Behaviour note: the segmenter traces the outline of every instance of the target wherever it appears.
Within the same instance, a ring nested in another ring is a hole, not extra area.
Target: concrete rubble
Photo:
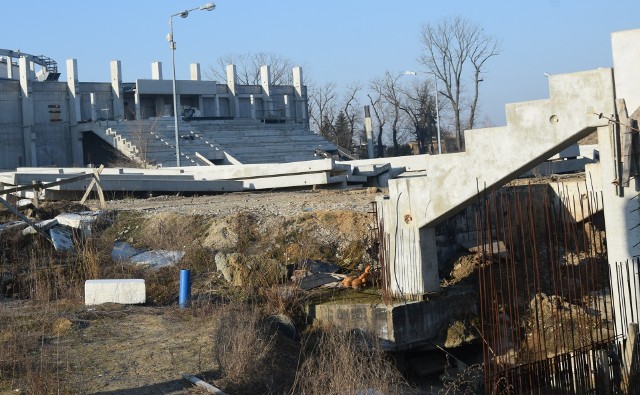
[[[154,250],[146,251],[138,249],[125,242],[120,241],[115,243],[111,253],[112,260],[127,262],[138,265],[147,265],[153,269],[159,269],[163,267],[173,265],[179,261],[185,254],[185,252],[181,251]]]

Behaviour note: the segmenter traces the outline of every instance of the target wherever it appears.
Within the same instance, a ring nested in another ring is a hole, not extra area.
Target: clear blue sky
[[[305,73],[319,83],[334,81],[341,87],[356,80],[366,85],[371,78],[386,71],[420,70],[416,59],[421,51],[418,34],[423,24],[435,22],[447,16],[460,15],[484,26],[486,31],[502,41],[502,53],[489,62],[481,93],[481,119],[487,118],[495,125],[504,124],[504,103],[544,98],[548,96],[547,82],[542,73],[561,73],[611,66],[610,32],[640,28],[640,0],[594,1],[590,0],[468,1],[432,1],[428,0],[366,1],[344,0],[307,1],[295,0],[218,0],[216,10],[194,12],[186,19],[174,18],[175,41],[179,44],[176,52],[177,78],[188,78],[188,63],[200,61],[203,71],[221,55],[263,51],[283,54],[305,68]],[[24,0],[5,3],[0,27],[1,48],[46,55],[58,61],[64,74],[65,59],[77,58],[80,81],[109,81],[109,60],[122,60],[123,79],[150,78],[152,61],[162,61],[165,79],[171,74],[170,51],[165,38],[170,14],[207,3],[199,0],[66,0],[60,1]]]

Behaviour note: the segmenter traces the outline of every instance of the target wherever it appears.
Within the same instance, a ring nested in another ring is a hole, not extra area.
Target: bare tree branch
[[[455,17],[442,20],[436,24],[428,24],[423,26],[420,37],[423,47],[423,52],[419,59],[423,65],[441,81],[443,88],[441,93],[450,103],[453,114],[453,120],[459,150],[464,147],[463,134],[464,129],[471,128],[475,125],[479,93],[479,86],[486,61],[499,53],[500,44],[495,37],[485,34],[484,29],[479,25],[471,22],[461,17]],[[465,91],[464,80],[470,63],[470,77],[473,83],[473,93],[468,95]],[[468,111],[467,123],[462,122],[463,113]],[[471,103],[468,110],[462,104],[466,102]]]

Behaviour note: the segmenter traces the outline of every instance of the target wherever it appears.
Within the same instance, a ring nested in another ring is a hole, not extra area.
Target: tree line
[[[354,82],[341,89],[333,82],[315,83],[307,74],[306,79],[310,128],[314,131],[347,151],[358,153],[366,142],[363,105],[369,106],[374,128],[375,153],[376,157],[404,155],[411,153],[433,153],[437,148],[437,130],[440,125],[442,138],[450,142],[445,149],[449,151],[464,150],[464,130],[476,127],[479,108],[479,93],[488,60],[500,53],[500,42],[493,36],[486,33],[481,25],[459,16],[455,16],[423,25],[419,34],[421,48],[417,58],[422,69],[416,71],[398,70],[386,70],[380,75],[372,77],[366,84]],[[239,82],[243,84],[259,84],[260,65],[270,64],[273,84],[291,84],[290,71],[295,62],[281,55],[265,53],[226,56],[210,67],[210,78],[225,80],[225,65],[231,63],[237,64]]]

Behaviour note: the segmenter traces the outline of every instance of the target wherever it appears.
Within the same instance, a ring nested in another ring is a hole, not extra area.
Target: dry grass
[[[0,276],[5,273],[13,279],[12,297],[29,301],[0,301],[0,322],[7,323],[0,332],[0,391],[19,389],[24,393],[72,393],[65,378],[73,373],[64,351],[58,344],[63,329],[71,325],[69,311],[82,307],[84,280],[99,278],[145,278],[148,304],[158,306],[176,306],[180,268],[191,269],[194,288],[193,319],[214,320],[217,324],[211,338],[216,350],[207,362],[221,373],[215,383],[234,395],[262,393],[283,394],[290,393],[313,394],[354,393],[359,389],[373,388],[386,394],[398,393],[408,387],[374,337],[358,332],[346,332],[333,328],[316,329],[304,337],[302,342],[288,338],[278,331],[268,317],[275,315],[289,316],[300,330],[307,324],[304,308],[309,296],[298,289],[285,286],[287,263],[304,258],[332,260],[338,257],[353,266],[365,252],[365,244],[361,242],[346,243],[340,251],[334,243],[323,243],[311,229],[283,230],[267,233],[260,231],[255,217],[249,214],[241,214],[231,230],[238,236],[235,250],[242,254],[239,271],[244,286],[234,287],[221,281],[215,265],[215,250],[203,244],[210,226],[210,217],[167,214],[149,217],[133,213],[119,213],[108,228],[94,233],[94,237],[84,242],[76,241],[76,254],[59,254],[39,235],[25,237],[6,233],[0,236]],[[110,256],[113,243],[119,240],[127,241],[139,248],[181,250],[186,253],[179,265],[155,270],[113,261]],[[19,310],[30,313],[18,318],[6,303],[26,303],[31,307]]]
[[[410,393],[411,388],[396,367],[394,362],[384,352],[378,339],[366,331],[356,330],[345,330],[329,326],[325,326],[316,329],[308,334],[305,341],[308,345],[308,351],[303,357],[301,365],[297,373],[293,393],[302,394],[390,394]]]
[[[221,373],[220,379],[216,381],[216,385],[221,386],[226,392],[236,394],[277,394],[286,393],[293,380],[292,372],[295,371],[295,357],[297,349],[294,345],[294,352],[285,353],[280,342],[286,341],[269,325],[260,309],[256,306],[238,303],[233,303],[221,308],[214,314],[214,318],[218,323],[213,335],[214,349],[214,360]]]

